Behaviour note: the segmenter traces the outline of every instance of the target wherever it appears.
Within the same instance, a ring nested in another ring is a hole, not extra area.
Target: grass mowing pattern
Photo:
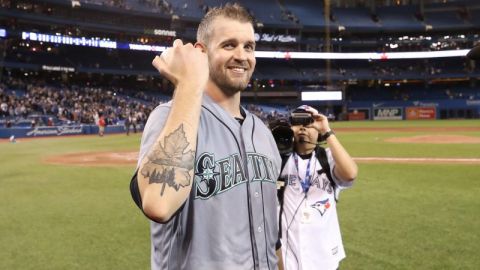
[[[360,172],[359,179],[354,188],[343,193],[339,203],[339,215],[347,257],[340,269],[476,269],[480,263],[477,253],[480,241],[478,234],[480,223],[478,212],[480,205],[478,198],[480,190],[480,171],[475,165],[430,165],[408,164],[360,164]]]
[[[40,162],[45,156],[79,152],[118,151],[138,151],[140,136],[117,135],[100,138],[95,136],[25,140],[20,139],[18,144],[0,143],[0,269],[148,269],[150,262],[149,224],[131,200],[127,184],[135,166],[109,167],[85,167],[50,165]],[[340,269],[478,269],[480,258],[477,254],[480,249],[480,198],[480,170],[477,165],[359,164],[359,178],[353,189],[343,192],[339,204],[340,222],[347,255]],[[336,132],[352,156],[419,157],[449,157],[480,158],[480,144],[450,144],[442,145],[387,143],[382,140],[391,137],[423,135],[429,132]],[[480,121],[412,121],[372,122],[344,122],[332,123],[332,127],[387,127],[427,126],[480,127]],[[480,132],[458,132],[463,135],[480,137]],[[457,132],[441,132],[450,135]]]
[[[107,136],[103,138],[89,136],[87,137],[55,138],[32,140],[20,140],[17,144],[0,143],[0,152],[5,154],[0,157],[0,232],[0,269],[147,269],[149,265],[149,243],[148,222],[132,203],[128,188],[129,178],[135,166],[89,168],[70,166],[48,165],[41,162],[42,156],[83,151],[133,150],[137,148],[140,140],[140,136]]]

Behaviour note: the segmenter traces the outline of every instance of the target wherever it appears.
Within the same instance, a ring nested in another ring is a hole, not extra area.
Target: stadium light
[[[301,92],[301,97],[302,101],[337,101],[342,100],[342,92],[340,91],[303,91],[305,92]]]

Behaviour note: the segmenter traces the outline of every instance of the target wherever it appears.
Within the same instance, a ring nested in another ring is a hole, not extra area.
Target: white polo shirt
[[[282,223],[282,252],[285,270],[311,270],[315,269],[328,270],[334,270],[338,268],[340,262],[346,255],[343,247],[337,213],[334,191],[325,173],[317,174],[322,167],[313,152],[311,158],[305,160],[298,156],[298,172],[295,163],[295,153],[290,156],[281,174],[286,182],[283,204]],[[326,151],[332,175],[338,190],[351,186],[352,182],[343,182],[337,179],[333,173],[335,162],[328,147]],[[306,194],[303,189],[301,183],[308,174],[310,178],[310,186]],[[307,174],[307,167],[311,168]]]

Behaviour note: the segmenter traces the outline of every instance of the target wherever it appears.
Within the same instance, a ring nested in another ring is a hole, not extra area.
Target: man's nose
[[[243,61],[247,60],[247,56],[245,55],[247,55],[244,48],[243,48],[239,46],[240,47],[237,47],[234,51],[234,57],[236,60],[240,60]]]

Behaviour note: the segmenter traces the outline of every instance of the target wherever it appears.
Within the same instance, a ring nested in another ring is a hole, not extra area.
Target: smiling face
[[[213,21],[211,34],[208,43],[206,46],[209,63],[210,81],[226,95],[231,96],[246,88],[254,70],[256,62],[254,54],[255,48],[254,30],[252,24],[248,22],[240,22],[240,21],[223,17],[218,17]]]

